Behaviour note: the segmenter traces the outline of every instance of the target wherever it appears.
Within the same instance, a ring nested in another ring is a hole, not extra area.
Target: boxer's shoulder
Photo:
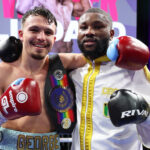
[[[85,56],[84,58],[83,54],[79,53],[59,53],[59,56],[62,63],[65,69],[74,69],[84,66],[86,63]]]
[[[3,73],[5,74],[6,73],[4,72],[9,73],[12,71],[13,67],[13,65],[9,63],[2,62],[1,61],[0,66],[1,73]]]
[[[13,66],[11,66],[11,65],[7,63],[1,62],[0,65],[0,89],[5,89],[5,85],[7,81],[11,78],[13,70]]]

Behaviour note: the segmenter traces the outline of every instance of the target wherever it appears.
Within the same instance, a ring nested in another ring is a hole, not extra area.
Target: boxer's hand
[[[150,112],[150,108],[148,104],[144,98],[142,96],[132,92],[132,91],[125,89],[121,89],[116,91],[111,95],[110,100],[108,103],[108,107],[109,113],[110,118],[114,126],[120,127],[119,126],[131,123],[140,123],[146,120]]]
[[[110,60],[115,61],[116,61],[116,66],[127,69],[132,70],[138,70],[143,68],[148,62],[148,60],[150,55],[148,47],[142,42],[133,37],[127,36],[122,36],[112,41],[112,42],[108,48],[107,52],[107,56]]]
[[[1,59],[5,62],[12,62],[18,59],[22,51],[22,42],[18,39],[13,36],[11,36],[6,39],[1,41],[0,44],[0,59]]]
[[[3,116],[7,119],[14,119],[22,117],[28,115],[36,115],[40,114],[41,110],[41,105],[40,92],[38,84],[35,80],[28,78],[19,78],[11,84],[3,94],[0,99],[0,111]]]

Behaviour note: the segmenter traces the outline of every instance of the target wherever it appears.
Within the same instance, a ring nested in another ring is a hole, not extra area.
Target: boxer
[[[55,18],[51,12],[48,9],[37,7],[25,13],[21,22],[21,28],[18,32],[19,40],[12,37],[10,37],[4,42],[2,41],[0,49],[0,58],[3,60],[0,64],[0,88],[1,104],[3,119],[5,116],[6,122],[1,123],[0,132],[0,149],[12,150],[21,149],[48,149],[59,150],[61,149],[60,145],[59,134],[66,132],[70,135],[72,130],[67,131],[76,124],[73,109],[74,99],[70,99],[69,81],[67,77],[66,69],[73,69],[81,66],[85,64],[85,58],[80,54],[77,55],[73,54],[65,54],[53,55],[58,57],[55,59],[49,58],[48,54],[52,48],[56,38],[56,29],[57,23]],[[56,116],[58,121],[59,131],[53,119],[54,118],[53,114],[48,112],[54,109],[55,114],[59,114],[60,119]],[[35,83],[37,82],[39,86],[39,91],[34,89]],[[47,100],[51,104],[55,104],[50,109],[47,104]],[[43,94],[46,89],[49,89],[48,94]],[[19,79],[16,83],[10,84],[17,79]],[[56,107],[55,102],[61,106]],[[50,85],[45,85],[47,80]],[[66,104],[65,97],[67,97],[67,106]],[[62,127],[65,131],[61,132]],[[62,68],[58,68],[61,64]],[[56,99],[61,103],[57,103]],[[19,81],[21,77],[23,80]],[[31,78],[35,81],[30,80]],[[39,98],[39,93],[40,95],[40,101]],[[60,116],[65,114],[65,116]],[[26,85],[29,84],[29,87]],[[34,99],[30,98],[34,97]]]
[[[149,56],[149,50],[147,46],[140,41],[130,36],[122,36],[114,39],[114,31],[112,27],[112,18],[108,13],[98,8],[91,8],[80,17],[79,22],[78,38],[77,39],[79,48],[86,58],[87,64],[71,72],[70,75],[75,85],[76,94],[77,116],[77,122],[72,137],[72,150],[94,150],[105,149],[132,150],[134,149],[141,150],[143,144],[150,149],[150,138],[149,140],[150,130],[149,108],[148,104],[150,100],[149,96],[150,84],[142,66],[147,64]],[[127,88],[129,91],[116,92],[117,94],[112,95],[115,91]],[[111,119],[116,126],[112,124]],[[110,102],[110,94],[112,97]],[[126,124],[130,122],[130,126]],[[144,62],[142,65],[141,61]]]

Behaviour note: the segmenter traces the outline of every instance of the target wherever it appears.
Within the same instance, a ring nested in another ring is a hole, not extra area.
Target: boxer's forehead
[[[97,13],[84,13],[86,14],[82,15],[79,21],[79,25],[84,24],[92,24],[94,22],[101,22],[99,23],[109,24],[110,23],[108,18],[103,14]]]
[[[49,22],[45,17],[41,16],[34,16],[32,15],[28,17],[24,23],[23,28],[28,28],[32,26],[38,26],[42,28],[53,29],[55,32],[56,30],[56,24],[55,26],[54,22],[50,23]]]

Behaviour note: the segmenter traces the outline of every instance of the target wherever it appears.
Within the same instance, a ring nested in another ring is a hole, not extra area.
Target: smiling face
[[[94,59],[105,55],[109,44],[109,42],[112,38],[114,34],[114,32],[111,28],[111,23],[109,19],[103,14],[94,12],[95,13],[89,12],[91,13],[86,13],[82,15],[79,21],[78,41],[78,44],[80,49],[86,57],[87,57],[93,60]]]
[[[55,35],[56,30],[56,26],[54,23],[54,22],[49,23],[47,19],[42,16],[38,15],[30,15],[26,20],[23,25],[22,30],[19,31],[19,36],[23,44],[23,51],[24,51],[30,56],[35,59],[44,59],[47,54],[51,51],[53,45],[56,38]]]

